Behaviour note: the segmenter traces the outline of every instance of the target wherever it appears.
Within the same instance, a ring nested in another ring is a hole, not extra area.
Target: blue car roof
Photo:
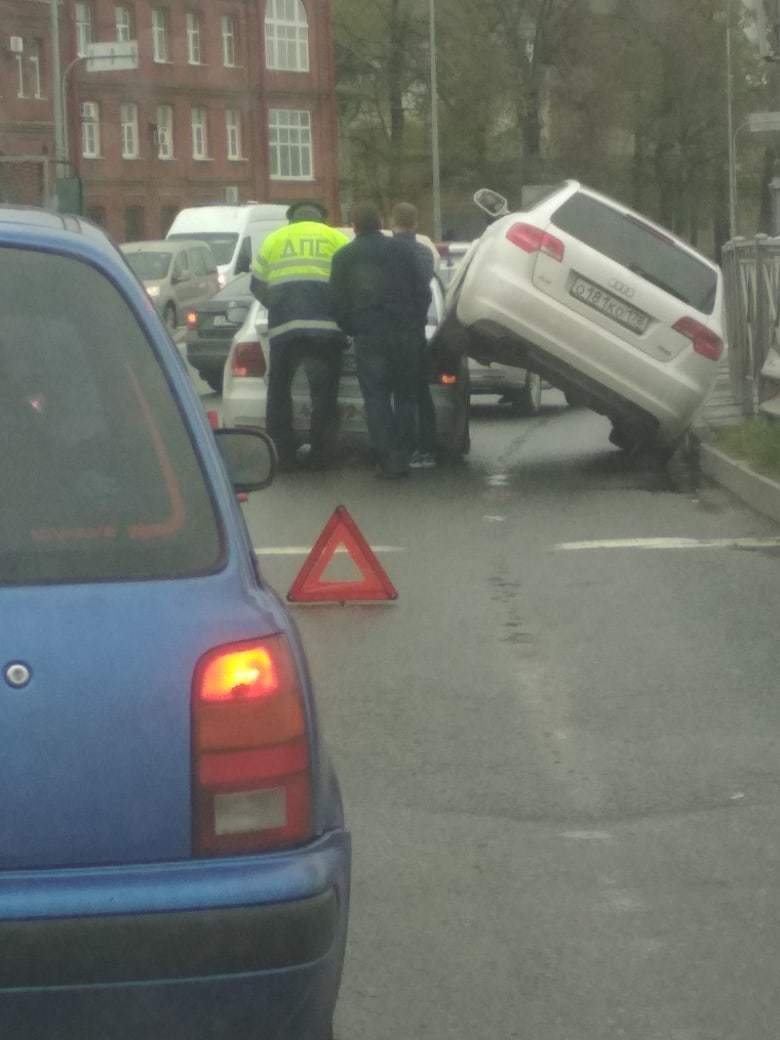
[[[93,255],[96,250],[101,253],[107,262],[124,263],[116,246],[106,233],[93,223],[78,216],[56,213],[52,211],[34,207],[16,206],[0,206],[0,241],[17,244],[21,242],[45,248],[64,248],[69,252],[88,252]]]

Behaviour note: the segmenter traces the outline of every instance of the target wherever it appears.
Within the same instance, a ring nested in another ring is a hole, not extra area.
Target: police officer
[[[324,224],[327,213],[319,203],[296,203],[287,211],[288,225],[270,234],[263,243],[253,267],[252,292],[268,310],[268,329],[270,348],[266,426],[278,452],[280,468],[290,469],[296,466],[296,448],[293,431],[291,389],[295,373],[301,363],[305,365],[311,396],[311,450],[306,460],[306,467],[320,469],[327,465],[335,448],[338,429],[338,393],[344,337],[333,316],[329,284],[332,256],[349,241],[343,233]]]

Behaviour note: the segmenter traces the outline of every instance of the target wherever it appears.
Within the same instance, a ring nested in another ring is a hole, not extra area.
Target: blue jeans
[[[357,374],[364,400],[371,446],[378,461],[384,468],[399,471],[408,469],[410,455],[415,447],[418,401],[420,358],[419,344],[413,335],[400,333],[392,337],[355,336],[355,353]]]

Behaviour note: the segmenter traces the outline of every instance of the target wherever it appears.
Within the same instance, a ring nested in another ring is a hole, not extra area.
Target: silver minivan
[[[207,243],[192,241],[168,241],[144,241],[125,244],[121,248],[131,268],[144,285],[149,296],[168,327],[173,330],[182,324],[187,311],[202,304],[218,291],[219,285],[217,264]]]

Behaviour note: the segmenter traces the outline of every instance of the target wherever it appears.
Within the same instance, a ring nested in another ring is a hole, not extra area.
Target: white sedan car
[[[225,426],[265,428],[266,423],[268,346],[267,339],[267,311],[256,301],[249,309],[243,324],[234,337],[224,369],[222,405],[222,420]],[[470,451],[468,362],[462,357],[453,365],[434,366],[430,376],[432,396],[436,413],[437,436],[442,454],[452,459],[459,459]],[[354,353],[351,347],[345,351],[339,391],[340,429],[344,440],[367,443],[368,437],[364,403],[356,374]],[[304,444],[310,427],[311,397],[303,365],[294,378],[292,387],[293,429]],[[438,278],[432,280],[432,301],[428,317],[427,336],[431,338],[441,320],[444,308],[443,292]]]
[[[465,257],[450,288],[441,339],[454,352],[463,351],[480,360],[530,368],[577,400],[612,419],[612,441],[624,448],[649,447],[668,454],[688,427],[712,386],[723,349],[723,285],[719,268],[674,235],[621,205],[574,182],[566,182],[525,212],[507,213],[505,200],[491,192],[478,192],[474,199],[496,219]]]

